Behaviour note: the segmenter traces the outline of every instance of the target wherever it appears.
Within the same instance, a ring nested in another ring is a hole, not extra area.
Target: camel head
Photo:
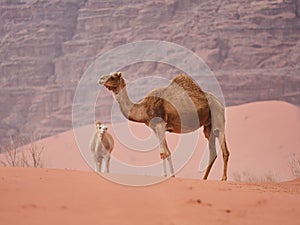
[[[108,90],[113,91],[114,94],[118,94],[126,85],[124,78],[122,77],[122,73],[120,72],[115,72],[108,75],[105,75],[101,76],[98,83],[105,86]]]
[[[103,123],[102,125],[100,121],[97,121],[96,124],[96,131],[100,139],[102,139],[103,135],[107,130],[108,129]]]

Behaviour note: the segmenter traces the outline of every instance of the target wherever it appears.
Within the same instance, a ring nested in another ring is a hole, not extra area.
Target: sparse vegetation
[[[240,182],[255,183],[276,182],[276,178],[275,177],[271,172],[265,174],[261,176],[257,176],[252,174],[248,171],[244,171],[240,173],[238,172],[233,173],[232,176],[233,180],[236,181]]]
[[[297,158],[295,154],[290,154],[289,159],[289,165],[292,172],[295,177],[298,178],[300,177],[300,159]]]
[[[40,144],[35,143],[35,140],[31,134],[30,138],[27,139],[23,137],[19,137],[14,139],[11,137],[10,143],[9,143],[4,146],[4,150],[0,159],[0,163],[2,166],[17,167],[30,167],[39,168],[43,167],[43,165],[41,161],[41,156],[44,149],[44,146]],[[30,143],[28,144],[24,145],[26,144],[24,143]],[[21,146],[23,147],[18,147]]]

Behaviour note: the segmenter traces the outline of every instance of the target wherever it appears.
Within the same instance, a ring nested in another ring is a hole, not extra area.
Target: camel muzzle
[[[102,80],[102,76],[98,81],[99,86],[100,85],[103,85],[105,83],[103,79]]]
[[[98,81],[98,84],[103,85],[104,85],[109,78],[108,75],[102,75]]]

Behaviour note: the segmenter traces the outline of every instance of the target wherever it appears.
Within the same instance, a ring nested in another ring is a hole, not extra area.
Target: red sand
[[[268,177],[276,181],[284,181],[294,179],[293,175],[290,168],[289,158],[293,153],[300,159],[300,108],[287,103],[275,101],[258,102],[227,108],[226,114],[227,118],[227,140],[229,149],[231,154],[229,161],[228,176],[230,180],[234,180],[240,177],[245,180],[250,179],[266,179]],[[42,144],[45,148],[43,155],[43,161],[46,167],[51,168],[64,168],[80,170],[89,170],[89,168],[83,159],[74,140],[74,135],[72,130],[64,133],[42,140]],[[116,145],[113,153],[113,157],[131,165],[150,165],[154,163],[160,163],[158,148],[143,153],[129,150],[116,136],[114,132],[118,128],[113,128],[109,125],[109,130],[114,136]],[[200,179],[204,175],[198,171],[202,155],[207,144],[207,142],[203,135],[201,128],[197,137],[199,137],[196,148],[192,158],[183,169],[176,176],[187,178]],[[93,126],[90,126],[78,129],[83,143],[81,149],[88,159],[91,155],[88,148],[88,143],[93,131]],[[151,134],[148,127],[142,124],[130,122],[129,127],[134,136],[141,139],[149,137]],[[220,153],[208,179],[221,179],[223,162]],[[171,134],[167,134],[167,139],[170,149],[175,149],[181,135]],[[116,173],[129,173],[131,172],[119,168],[112,159],[111,168],[111,172]],[[155,174],[150,175],[160,175],[160,170]],[[94,161],[89,159],[92,166]],[[184,149],[178,149],[178,151],[184,151]]]
[[[160,224],[164,225],[177,224],[207,224],[211,225],[224,224],[248,225],[262,224],[266,225],[299,224],[300,206],[300,179],[284,183],[275,183],[253,184],[230,182],[195,180],[191,179],[173,178],[159,184],[146,187],[129,187],[112,183],[91,172],[85,172],[64,170],[5,168],[1,167],[0,172],[1,183],[0,188],[1,201],[0,208],[0,218],[1,224],[10,225],[27,224],[34,225],[73,224],[71,225],[94,224],[116,225],[125,224],[131,225],[150,224]],[[134,176],[133,179],[143,179],[143,177]]]
[[[211,179],[220,179],[222,167],[222,157],[218,157],[208,181],[201,180],[202,174],[198,172],[201,155],[207,143],[200,131],[196,151],[188,164],[177,176],[164,182],[146,187],[131,187],[115,184],[92,172],[83,159],[76,145],[72,130],[43,140],[36,144],[44,145],[43,160],[44,166],[51,168],[67,168],[76,170],[65,170],[16,168],[8,168],[0,167],[0,224],[10,225],[27,224],[64,224],[106,224],[128,224],[132,225],[149,224],[205,224],[209,225],[224,224],[250,225],[261,224],[268,225],[281,224],[298,225],[300,212],[300,180],[294,180],[289,164],[289,154],[296,154],[299,160],[300,133],[300,109],[287,103],[281,102],[261,102],[227,108],[227,140],[231,154],[229,164],[229,180],[234,180],[239,176],[246,179],[258,180],[268,176],[278,181],[291,180],[283,183],[267,183],[225,182],[215,181]],[[114,158],[121,159],[133,165],[145,165],[160,161],[158,156],[159,150],[155,149],[143,154],[129,150],[116,140],[116,147],[113,154]],[[116,164],[112,163],[112,177],[122,180],[140,181],[157,180],[155,176],[119,174]],[[84,153],[86,157],[90,156],[87,144],[94,127],[90,126],[79,129],[83,141]],[[135,135],[142,139],[151,135],[145,126],[131,123],[130,128]],[[175,149],[179,136],[170,134],[167,138],[170,148]],[[180,177],[191,178],[197,179],[184,179]],[[114,132],[110,126],[109,131]]]

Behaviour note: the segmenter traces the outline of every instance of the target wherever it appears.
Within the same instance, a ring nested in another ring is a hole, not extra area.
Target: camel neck
[[[139,122],[143,122],[141,116],[145,110],[143,106],[143,105],[135,103],[129,98],[128,93],[126,88],[124,88],[117,94],[115,94],[115,98],[118,103],[119,103],[120,109],[123,115],[128,119],[132,121]]]
[[[99,142],[102,142],[102,140],[104,133],[100,134],[102,133],[97,132],[96,131]]]

